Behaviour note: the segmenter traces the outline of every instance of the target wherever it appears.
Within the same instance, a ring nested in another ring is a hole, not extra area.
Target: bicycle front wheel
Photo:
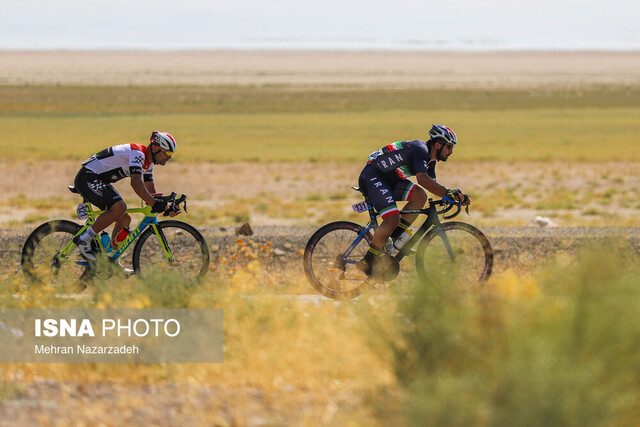
[[[158,236],[154,231],[153,227],[148,228],[140,237],[135,246],[132,260],[135,273],[142,277],[148,277],[152,275],[162,275],[166,273],[171,273],[185,285],[190,285],[204,277],[208,270],[210,259],[209,251],[206,241],[199,231],[189,224],[179,221],[170,220],[159,222],[156,226]]]
[[[23,247],[21,257],[21,266],[23,273],[29,284],[41,286],[46,285],[76,288],[80,282],[89,278],[90,272],[89,264],[84,260],[77,246],[70,244],[73,238],[80,230],[81,226],[73,222],[64,220],[46,222],[36,228],[27,238]]]
[[[464,288],[475,287],[490,277],[493,265],[493,253],[490,243],[484,234],[472,225],[460,222],[447,222],[442,224],[441,231],[435,228],[430,230],[421,241],[416,252],[416,269],[421,280],[427,281],[437,276],[446,275],[447,279],[454,278],[457,284]]]
[[[359,295],[361,287],[368,277],[357,269],[356,265],[365,255],[372,240],[372,235],[368,231],[359,242],[355,243],[356,238],[365,228],[355,223],[343,221],[326,224],[315,232],[307,243],[304,254],[304,268],[306,276],[314,288],[324,296],[335,299],[352,298]]]

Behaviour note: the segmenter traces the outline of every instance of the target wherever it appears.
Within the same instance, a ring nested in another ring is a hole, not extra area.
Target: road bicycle
[[[364,202],[353,205],[353,209],[359,213],[368,211],[370,220],[366,226],[348,221],[338,221],[324,225],[313,234],[306,245],[303,261],[305,274],[313,287],[324,296],[336,299],[351,298],[358,296],[365,284],[374,281],[389,281],[398,276],[400,261],[408,255],[415,255],[415,265],[420,280],[429,281],[436,272],[448,271],[456,274],[456,280],[476,286],[490,277],[493,266],[493,251],[489,241],[483,233],[472,225],[459,221],[442,222],[438,216],[442,215],[444,220],[448,220],[458,215],[462,209],[462,204],[446,197],[440,200],[429,199],[426,209],[404,210],[400,214],[415,214],[426,215],[426,220],[399,251],[393,255],[385,246],[386,273],[381,277],[369,278],[357,268],[357,264],[362,260],[372,241],[373,232],[378,226],[378,214],[365,194],[357,187],[352,187],[355,191],[360,191],[365,198]],[[456,211],[446,216],[454,207],[458,207]]]
[[[109,245],[103,246],[99,235],[92,242],[93,249],[98,252],[96,262],[90,262],[83,257],[79,249],[73,242],[74,237],[81,234],[94,223],[96,218],[105,211],[95,210],[85,198],[77,207],[78,218],[86,221],[84,226],[68,220],[53,220],[39,226],[27,237],[22,250],[21,260],[22,272],[30,285],[76,286],[79,281],[83,286],[97,275],[110,275],[113,271],[122,270],[119,261],[131,245],[135,242],[132,257],[133,271],[135,275],[142,277],[170,272],[180,279],[181,283],[189,285],[203,278],[207,274],[210,258],[209,251],[206,241],[199,231],[189,224],[175,220],[158,221],[157,214],[151,212],[151,206],[126,209],[127,213],[140,214],[145,215],[138,225],[115,250],[111,251]],[[187,213],[186,194],[176,198],[177,194],[173,191],[170,195],[157,197],[167,201],[170,211],[183,210]],[[71,192],[79,194],[73,185],[68,187]],[[104,268],[106,264],[112,268]]]

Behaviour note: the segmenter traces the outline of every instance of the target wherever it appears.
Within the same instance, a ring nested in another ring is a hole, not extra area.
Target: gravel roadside
[[[90,424],[99,418],[107,425],[136,424],[228,425],[303,424],[309,414],[326,414],[327,403],[311,391],[301,394],[293,402],[287,401],[285,414],[281,403],[275,405],[265,398],[262,390],[250,387],[206,386],[177,383],[142,385],[101,382],[83,384],[42,379],[34,382],[17,381],[7,384],[0,399],[0,413],[3,420],[2,425],[36,425],[54,419],[63,424]],[[635,252],[640,252],[640,228],[590,228],[488,227],[482,230],[491,241],[496,253],[496,270],[540,265],[554,255],[565,252],[574,252],[589,240],[600,245],[613,238],[627,242]],[[302,269],[300,252],[317,227],[254,227],[252,236],[237,236],[235,227],[209,227],[200,229],[210,245],[214,267],[216,259],[235,252],[238,246],[237,239],[241,238],[247,245],[271,242],[275,257],[291,268]],[[20,250],[31,229],[0,229],[0,264],[5,273],[20,274]],[[332,397],[331,404],[338,408],[348,410],[362,404],[352,390],[347,389]]]
[[[496,271],[535,265],[558,253],[572,253],[590,241],[600,245],[609,240],[626,242],[636,251],[640,251],[640,227],[628,228],[602,227],[487,227],[482,229],[492,243],[496,256]],[[237,239],[241,239],[247,244],[262,244],[271,242],[276,259],[281,259],[283,264],[301,269],[301,262],[297,262],[309,238],[318,227],[300,227],[258,226],[252,228],[253,235],[236,235],[237,227],[204,227],[199,229],[209,244],[212,255],[212,266],[217,258],[229,255],[237,251]],[[19,273],[20,251],[25,240],[31,230],[26,228],[0,229],[0,266],[5,273]]]

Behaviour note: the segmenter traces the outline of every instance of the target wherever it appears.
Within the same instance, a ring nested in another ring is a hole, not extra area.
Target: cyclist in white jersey
[[[165,165],[171,158],[177,147],[174,137],[167,132],[153,131],[149,145],[133,144],[124,144],[111,147],[101,151],[92,156],[84,162],[74,181],[75,187],[85,199],[106,212],[97,217],[93,225],[83,234],[74,238],[74,242],[79,248],[85,259],[95,260],[94,249],[91,243],[96,235],[115,222],[111,240],[113,243],[118,232],[131,223],[131,217],[126,212],[127,206],[112,184],[126,177],[130,177],[130,183],[134,191],[143,201],[152,206],[152,212],[157,213],[163,212],[168,209],[167,202],[153,197],[156,191],[153,179],[153,170],[154,164]],[[176,216],[180,211],[170,212],[170,216]]]

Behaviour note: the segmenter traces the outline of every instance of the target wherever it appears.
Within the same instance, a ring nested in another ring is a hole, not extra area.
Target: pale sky
[[[180,0],[0,0],[0,49],[84,49],[101,48],[114,49],[273,48],[323,48],[463,49],[640,49],[640,0],[392,0]]]

